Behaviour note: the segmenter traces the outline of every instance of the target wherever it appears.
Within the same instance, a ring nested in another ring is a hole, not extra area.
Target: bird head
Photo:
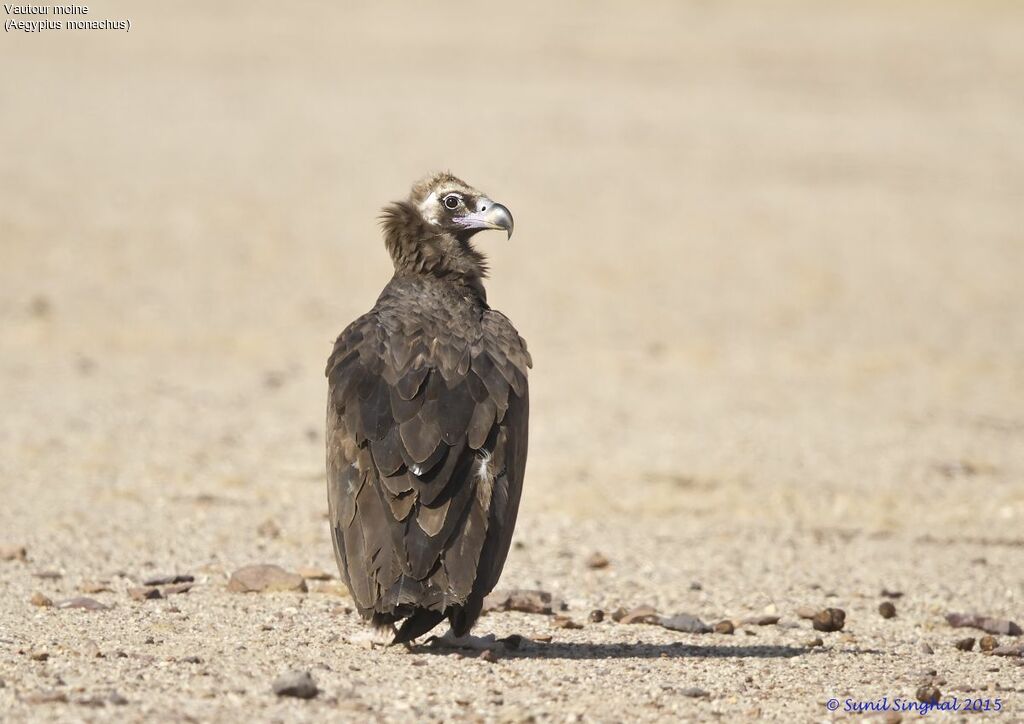
[[[504,229],[510,239],[513,229],[513,218],[507,207],[490,199],[485,195],[449,173],[439,173],[421,181],[412,188],[409,200],[418,210],[424,221],[458,238],[467,239],[483,229]]]
[[[471,245],[470,240],[478,232],[489,229],[505,230],[510,238],[513,230],[513,219],[508,209],[449,173],[438,173],[415,184],[406,200],[395,202],[385,207],[381,219],[386,245],[394,263],[396,274],[427,274],[464,282],[482,294],[480,279],[486,276],[487,269],[485,257]]]

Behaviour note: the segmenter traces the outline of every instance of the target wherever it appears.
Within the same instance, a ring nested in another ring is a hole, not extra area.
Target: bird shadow
[[[812,653],[813,650],[802,647],[775,645],[690,645],[678,643],[664,644],[626,643],[588,643],[570,642],[542,643],[510,636],[511,642],[507,639],[499,640],[491,650],[495,658],[558,659],[590,660],[605,659],[640,659],[705,658],[709,659],[754,658],[766,659],[791,658]],[[470,657],[479,657],[482,652],[427,644],[411,648],[416,653],[443,655],[460,654]]]

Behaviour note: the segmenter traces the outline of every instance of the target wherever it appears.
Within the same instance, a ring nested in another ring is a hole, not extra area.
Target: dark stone
[[[128,590],[129,595],[133,600],[140,601],[159,599],[164,598],[161,592],[158,588],[138,587],[133,587]]]
[[[955,642],[955,647],[962,651],[971,651],[975,644],[975,638],[971,637],[966,637]]]
[[[702,634],[711,632],[712,628],[696,616],[685,613],[679,613],[670,617],[659,617],[656,622],[662,626],[671,630],[692,633]]]
[[[677,693],[682,696],[692,698],[706,698],[710,697],[710,693],[697,687],[688,687],[686,688],[677,690]]]
[[[826,632],[832,632],[842,630],[845,624],[845,613],[842,609],[832,608],[827,608],[814,615],[812,621],[812,625],[815,630]]]
[[[713,629],[714,633],[730,635],[734,633],[735,627],[731,620],[723,620],[714,624]]]

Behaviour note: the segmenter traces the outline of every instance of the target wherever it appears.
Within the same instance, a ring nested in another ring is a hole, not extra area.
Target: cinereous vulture
[[[464,636],[479,617],[484,597],[494,588],[506,560],[517,515],[527,455],[528,419],[527,374],[532,362],[525,343],[507,317],[489,307],[482,281],[488,271],[484,257],[472,244],[472,236],[484,229],[501,229],[512,235],[513,219],[508,209],[446,172],[416,183],[406,200],[389,204],[381,214],[384,242],[394,264],[394,274],[371,310],[351,323],[338,337],[326,368],[329,383],[326,430],[329,519],[338,566],[362,618],[395,643],[411,642],[447,618],[454,636]]]

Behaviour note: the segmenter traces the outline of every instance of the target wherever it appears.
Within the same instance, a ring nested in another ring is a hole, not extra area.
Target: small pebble
[[[562,615],[555,615],[552,620],[552,625],[558,628],[569,629],[582,629],[583,625],[573,621],[570,617]]]
[[[627,612],[622,617],[615,619],[620,623],[625,624],[648,623],[655,623],[658,619],[658,614],[654,607],[646,605],[641,605]]]
[[[73,702],[78,705],[83,706],[99,708],[105,706],[106,702],[102,697],[86,697],[77,699]]]
[[[933,648],[926,642],[921,642],[918,647],[919,652],[925,654],[929,655],[934,653]]]
[[[53,607],[53,602],[50,598],[39,592],[34,592],[30,600],[31,604],[38,607]]]
[[[1024,644],[1007,644],[996,647],[990,651],[991,655],[998,656],[1002,656],[1014,658],[1019,658],[1024,656]]]
[[[822,647],[824,644],[823,640],[819,637],[806,641],[803,645],[809,648]]]
[[[979,643],[978,641],[979,649],[983,652],[990,652],[999,646],[999,641],[993,636],[987,635],[980,638]]]
[[[971,651],[974,647],[976,640],[972,637],[968,637],[959,640],[955,642],[955,647],[962,651]]]
[[[796,609],[796,613],[798,617],[806,619],[813,619],[818,613],[818,609],[812,607],[806,606],[802,606]]]
[[[655,617],[655,622],[664,627],[672,630],[689,633],[695,633],[702,634],[711,632],[713,629],[699,618],[693,615],[685,613],[679,613],[670,617]]]
[[[587,558],[586,563],[587,567],[594,569],[602,569],[609,566],[610,562],[608,558],[599,552],[595,552]]]
[[[159,599],[164,597],[158,588],[142,587],[133,587],[128,590],[129,595],[133,600],[140,601]]]
[[[27,560],[27,550],[25,546],[17,545],[6,545],[4,546],[0,546],[0,560],[7,561],[13,561],[15,560],[23,562]]]
[[[79,589],[82,593],[91,594],[101,593],[112,591],[108,584],[98,581],[84,581],[79,585]]]
[[[319,690],[309,671],[291,671],[283,674],[274,681],[272,687],[274,693],[280,697],[290,697],[304,699],[311,699],[317,696]]]
[[[890,619],[896,616],[896,609],[894,605],[891,601],[885,601],[880,603],[878,609],[880,615],[886,619]]]
[[[101,603],[89,597],[74,597],[74,598],[63,600],[55,604],[58,609],[80,609],[92,611],[100,611],[109,610],[111,607]]]
[[[937,687],[931,684],[921,686],[917,689],[915,695],[919,702],[933,704],[938,703],[941,698],[941,693]]]
[[[734,633],[735,627],[731,620],[723,620],[713,624],[713,629],[714,633],[730,635]]]
[[[588,617],[591,622],[596,623],[601,623],[604,619],[604,611],[599,609],[595,609],[590,612]]]
[[[187,574],[171,574],[167,575],[161,575],[148,578],[143,581],[143,586],[159,586],[177,584],[194,583],[194,576]]]
[[[549,615],[556,611],[566,610],[567,606],[564,602],[554,597],[550,592],[532,589],[514,589],[493,592],[484,599],[483,606],[484,611],[518,611],[526,613]]]
[[[827,608],[815,614],[812,620],[812,625],[815,630],[826,632],[830,632],[842,630],[845,624],[845,613],[842,609],[832,608]]]
[[[682,696],[692,698],[705,698],[710,696],[709,692],[706,691],[697,687],[689,687],[677,690],[677,693]]]
[[[307,592],[308,588],[304,578],[297,574],[291,573],[276,565],[268,564],[258,564],[244,567],[235,571],[231,576],[228,585],[228,590],[237,593],[289,591]]]

